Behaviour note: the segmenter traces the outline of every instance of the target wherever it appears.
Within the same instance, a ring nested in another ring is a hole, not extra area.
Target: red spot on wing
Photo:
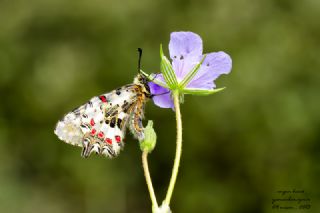
[[[108,138],[107,139],[106,137],[105,142],[111,145],[112,143],[112,139]]]
[[[90,121],[91,126],[94,126],[95,124],[93,117]]]
[[[107,100],[105,96],[104,95],[100,95],[102,96],[99,96],[99,98],[102,102],[107,103]]]
[[[117,143],[121,142],[121,137],[118,135],[116,136],[115,137]]]
[[[100,138],[104,138],[104,134],[101,130],[98,134],[99,139]]]
[[[93,128],[91,131],[91,135],[94,136],[96,133],[96,129]]]

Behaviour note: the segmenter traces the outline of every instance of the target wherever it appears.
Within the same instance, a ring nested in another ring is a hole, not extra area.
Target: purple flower
[[[173,32],[171,35],[169,45],[170,58],[172,59],[172,67],[175,73],[178,83],[182,81],[187,74],[203,59],[202,50],[203,50],[202,41],[199,35],[191,32]],[[186,88],[192,89],[209,90],[213,89],[216,87],[213,81],[218,78],[222,74],[227,74],[231,71],[232,65],[232,61],[229,55],[221,51],[219,52],[214,52],[206,54],[206,56],[197,73],[187,85]],[[149,82],[150,91],[154,95],[153,100],[155,104],[162,108],[174,108],[174,106],[169,89],[160,86],[152,82]],[[157,74],[155,79],[164,83],[165,81],[162,74]]]

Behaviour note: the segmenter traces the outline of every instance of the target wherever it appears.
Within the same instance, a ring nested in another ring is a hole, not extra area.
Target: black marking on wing
[[[108,147],[107,150],[107,151],[111,157],[115,157],[116,155],[113,149]]]
[[[79,107],[76,108],[71,111],[77,116],[80,116],[80,111]]]
[[[91,129],[91,126],[87,124],[83,123],[79,126],[82,127],[80,128]]]
[[[118,118],[117,121],[117,126],[120,130],[121,129],[122,119]]]
[[[109,116],[113,116],[112,117],[117,115],[118,114],[118,110],[116,110]]]
[[[110,123],[110,127],[113,128],[115,127],[116,122],[116,118],[114,117],[113,116]]]
[[[88,105],[91,107],[93,107],[93,105],[92,101],[88,101]]]
[[[119,112],[117,111],[118,107],[116,105],[115,107],[111,107],[113,108],[107,110],[105,116],[106,117],[110,117],[115,115]]]
[[[122,108],[123,112],[128,113],[130,113],[129,110],[133,111],[131,110],[133,109],[135,104],[136,104],[136,102],[132,102],[130,105],[127,101],[126,103],[122,105]]]

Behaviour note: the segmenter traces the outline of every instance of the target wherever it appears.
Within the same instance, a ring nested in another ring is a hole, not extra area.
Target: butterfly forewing
[[[139,91],[135,88],[138,86],[134,84],[130,84],[106,94],[94,97],[85,104],[65,115],[63,119],[59,121],[54,132],[59,138],[67,143],[77,146],[83,147],[82,156],[87,157],[93,152],[105,155],[111,158],[117,156],[124,145],[123,140],[125,136],[125,130],[128,122],[134,113],[136,108],[137,103],[141,102]]]

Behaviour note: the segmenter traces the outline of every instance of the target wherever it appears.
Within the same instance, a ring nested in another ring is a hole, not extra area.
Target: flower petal
[[[215,85],[213,81],[218,78],[221,74],[226,74],[230,73],[232,66],[232,61],[230,57],[227,53],[221,51],[219,52],[208,53],[200,69],[197,74],[187,87],[190,88],[197,88],[210,89],[215,88]]]
[[[170,58],[172,59],[179,58],[182,56],[190,55],[194,55],[197,56],[202,55],[202,41],[199,35],[196,34],[191,32],[174,32],[172,33],[171,33],[169,46]]]
[[[150,82],[148,83],[150,90],[150,91],[153,96],[153,102],[158,106],[162,108],[174,108],[174,104],[172,99],[171,98],[170,92],[169,90],[158,85],[152,82]],[[157,77],[156,78],[161,81],[163,81],[163,79],[162,75],[157,75]]]
[[[182,80],[187,73],[201,60],[202,50],[202,41],[199,35],[191,32],[171,32],[169,47],[170,57],[172,60],[172,64],[178,80]]]
[[[193,68],[195,66],[200,62],[201,58],[201,56],[190,56],[186,55],[183,59],[173,59],[172,64],[173,69],[175,72],[178,82],[181,82],[184,78]]]

